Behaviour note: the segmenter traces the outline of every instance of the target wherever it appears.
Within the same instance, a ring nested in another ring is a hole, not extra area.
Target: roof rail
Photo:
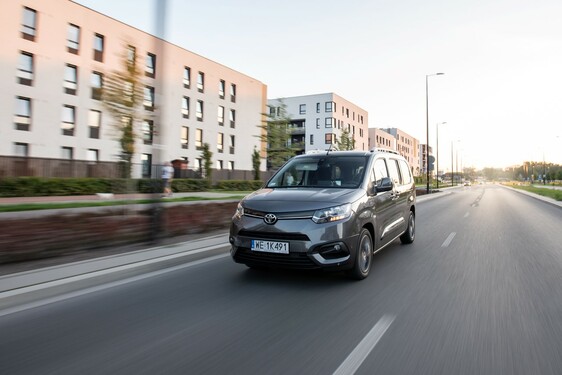
[[[322,150],[318,149],[314,149],[312,150],[306,151],[305,154],[307,155],[311,154],[315,154],[326,153],[330,151],[331,150]]]
[[[400,154],[397,151],[389,149],[381,148],[376,148],[376,147],[369,150],[372,152],[383,152],[392,153],[398,155]]]

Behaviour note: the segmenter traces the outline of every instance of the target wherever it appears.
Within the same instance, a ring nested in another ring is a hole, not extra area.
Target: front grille
[[[315,211],[305,211],[283,212],[267,212],[261,211],[245,208],[243,213],[247,216],[258,218],[264,218],[265,215],[269,213],[274,213],[279,220],[302,219],[309,219],[313,217]]]
[[[260,265],[283,268],[296,269],[315,269],[320,268],[304,253],[297,253],[281,254],[257,252],[244,248],[238,248],[234,256],[234,261],[251,265]]]
[[[299,233],[294,233],[272,232],[251,231],[245,230],[240,230],[238,234],[240,236],[249,237],[247,238],[256,239],[280,240],[291,241],[291,240],[298,241],[311,241],[307,235]]]

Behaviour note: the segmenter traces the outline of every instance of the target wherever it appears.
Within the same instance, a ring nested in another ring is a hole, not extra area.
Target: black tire
[[[361,280],[366,278],[369,274],[372,265],[373,257],[373,243],[372,238],[370,233],[367,229],[363,228],[361,232],[359,237],[357,250],[355,259],[354,264],[352,269],[348,271],[348,275],[352,278],[357,280]]]
[[[400,236],[400,240],[402,244],[410,244],[414,242],[415,236],[415,215],[413,211],[410,211],[408,221],[408,226],[405,232]]]

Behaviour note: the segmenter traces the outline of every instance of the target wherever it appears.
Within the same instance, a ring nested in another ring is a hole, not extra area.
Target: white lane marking
[[[442,247],[448,247],[450,245],[454,238],[456,234],[456,232],[452,232],[447,238],[441,246]]]
[[[465,212],[464,218],[467,218],[470,214],[468,211],[466,214]]]
[[[221,254],[198,260],[188,263],[145,274],[132,277],[85,289],[38,301],[29,303],[0,311],[0,317],[38,307],[62,301],[69,299],[104,290],[130,283],[146,279],[152,277],[157,276],[182,269],[187,268],[229,256],[230,256],[230,252],[226,254]]]
[[[364,361],[386,331],[394,321],[395,317],[390,315],[384,315],[376,324],[344,361],[333,374],[336,375],[350,375],[354,374]]]

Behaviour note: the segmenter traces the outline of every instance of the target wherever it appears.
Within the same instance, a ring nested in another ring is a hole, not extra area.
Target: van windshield
[[[310,156],[294,158],[284,165],[270,180],[267,185],[268,188],[296,188],[300,187],[305,188],[356,188],[362,183],[368,157],[355,155],[315,155]]]

